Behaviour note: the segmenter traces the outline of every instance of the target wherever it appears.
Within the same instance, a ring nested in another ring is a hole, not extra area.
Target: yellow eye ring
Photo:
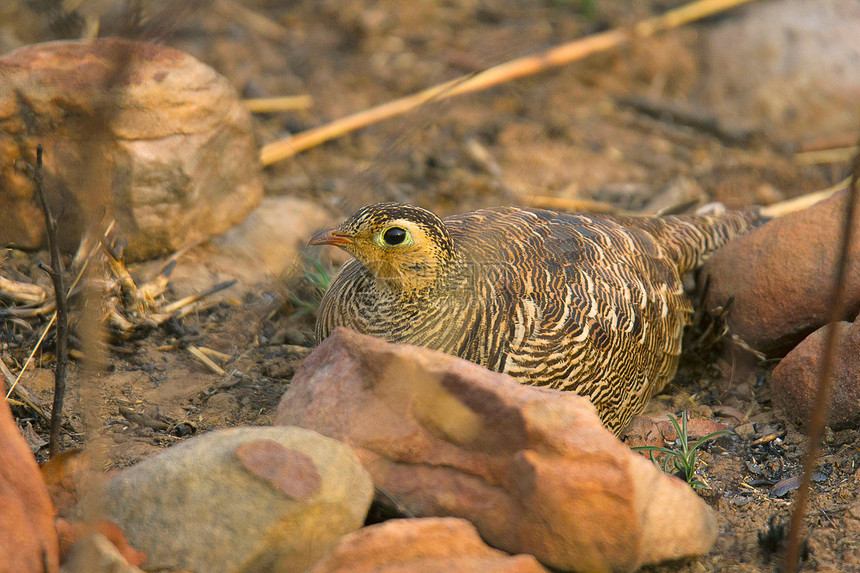
[[[404,228],[397,226],[393,226],[386,229],[380,233],[379,238],[382,245],[388,247],[392,247],[404,245],[413,243],[412,242],[411,234]]]

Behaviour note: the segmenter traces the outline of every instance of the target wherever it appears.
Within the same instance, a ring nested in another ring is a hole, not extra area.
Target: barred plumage
[[[590,397],[607,427],[618,433],[672,377],[677,369],[683,327],[687,324],[692,307],[683,290],[682,274],[700,265],[708,254],[758,222],[758,211],[751,210],[704,216],[630,217],[560,213],[545,210],[508,207],[490,208],[440,219],[430,212],[410,205],[383,203],[364,207],[338,228],[317,234],[310,243],[339,245],[355,257],[342,267],[322,300],[316,328],[317,338],[323,339],[338,325],[394,342],[411,343],[453,354],[509,375],[523,383],[569,390]]]

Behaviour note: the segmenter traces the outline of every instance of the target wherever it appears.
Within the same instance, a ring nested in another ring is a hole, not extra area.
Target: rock
[[[59,538],[61,562],[66,566],[68,561],[72,559],[78,545],[82,542],[95,536],[112,544],[114,549],[108,553],[119,555],[123,565],[139,566],[146,561],[146,555],[130,546],[122,531],[114,524],[103,521],[89,523],[85,522],[70,522],[59,517],[56,521],[57,534]],[[89,551],[88,548],[80,551]]]
[[[323,556],[339,537],[361,527],[373,495],[373,483],[349,447],[304,429],[254,427],[216,431],[185,441],[122,471],[79,503],[79,513],[112,521],[124,531],[132,545],[148,554],[147,569],[176,568],[212,573],[242,571],[302,571]]]
[[[629,447],[650,446],[662,447],[668,444],[673,444],[679,437],[673,423],[665,416],[655,416],[641,415],[633,418],[624,432],[623,440]],[[707,435],[730,429],[727,425],[710,419],[692,418],[687,420],[687,436],[691,443]],[[678,416],[678,423],[681,424],[681,420]]]
[[[88,42],[57,42],[27,46],[0,58],[0,200],[0,244],[14,243],[21,248],[34,249],[43,245],[44,218],[33,197],[34,187],[24,165],[35,163],[36,144],[44,144],[45,187],[55,214],[62,213],[59,229],[64,249],[75,250],[86,226],[95,218],[116,219],[117,229],[127,240],[127,260],[155,257],[223,232],[244,218],[260,201],[262,194],[257,147],[250,117],[232,86],[213,69],[174,49],[116,39],[100,39]]]
[[[706,102],[713,107],[719,117],[736,122],[749,121],[749,117],[762,118],[765,128],[776,137],[786,139],[844,133],[847,126],[857,125],[860,119],[856,102],[860,86],[857,62],[860,57],[860,11],[856,0],[785,0],[775,3],[755,3],[704,29],[704,68],[720,72],[706,75],[704,89]]]
[[[841,238],[843,218],[847,208],[847,194],[841,193],[808,209],[770,221],[761,227],[733,241],[713,255],[703,268],[703,276],[710,275],[710,284],[705,304],[711,310],[725,305],[734,296],[728,319],[731,331],[753,347],[763,352],[778,354],[785,352],[826,322]],[[860,310],[860,204],[858,207],[850,265],[846,275],[846,292],[850,296],[842,320],[852,320]]]
[[[739,436],[743,438],[747,438],[752,437],[755,433],[755,429],[752,423],[747,422],[743,424],[737,425],[734,429],[734,433]]]
[[[646,563],[708,552],[718,531],[713,513],[685,483],[660,472],[652,463],[627,448],[601,424],[589,400],[566,392],[521,385],[511,378],[450,355],[414,346],[392,344],[339,327],[305,360],[278,408],[277,423],[303,426],[351,444],[378,486],[418,517],[449,516],[467,518],[490,545],[509,552],[531,554],[550,567],[562,569],[628,571]]]
[[[102,474],[93,469],[91,456],[83,450],[73,449],[65,451],[43,463],[40,467],[40,471],[52,501],[60,517],[66,517],[78,501],[80,492],[95,481],[101,479]]]
[[[823,327],[806,338],[777,365],[772,374],[771,385],[774,404],[796,422],[806,425],[810,421],[821,376],[821,363],[827,327]],[[860,428],[860,317],[853,323],[841,322],[834,325],[838,330],[831,391],[831,399],[827,425],[836,430]]]
[[[247,282],[258,282],[266,279],[277,278],[289,272],[299,263],[299,254],[315,231],[334,225],[334,218],[317,204],[308,200],[286,196],[278,196],[264,199],[259,207],[252,212],[241,224],[222,235],[213,239],[213,243],[223,254],[252,263],[257,270],[257,277],[246,277]],[[339,263],[345,262],[344,255],[339,255],[337,259]]]
[[[527,555],[512,556],[490,547],[483,542],[472,524],[465,520],[454,518],[423,518],[419,519],[396,519],[364,528],[344,536],[330,553],[306,573],[350,573],[357,570],[366,573],[402,572],[419,573],[473,572],[478,573],[545,573],[546,571],[533,556]]]
[[[55,511],[33,455],[18,429],[6,400],[0,397],[0,573],[29,573],[56,572],[59,568],[59,551],[57,535],[54,525]],[[0,391],[5,396],[4,384],[0,381]]]
[[[67,573],[144,573],[137,567],[129,564],[115,546],[102,533],[91,533],[79,541],[71,549],[68,557],[60,572]]]

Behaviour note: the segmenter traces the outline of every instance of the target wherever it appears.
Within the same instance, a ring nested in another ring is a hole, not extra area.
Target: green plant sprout
[[[299,316],[315,313],[323,295],[330,285],[334,273],[332,268],[322,262],[319,258],[311,257],[304,257],[302,273],[299,288],[290,293],[289,300],[294,309],[294,313]]]
[[[709,440],[732,433],[728,430],[722,430],[711,433],[690,444],[688,439],[687,420],[687,412],[683,410],[680,424],[675,416],[668,414],[679,438],[680,448],[676,449],[658,446],[641,446],[630,448],[639,451],[648,451],[651,461],[668,473],[668,463],[671,458],[676,473],[685,479],[688,484],[694,489],[701,487],[709,487],[706,483],[695,476],[695,469],[697,464],[696,455],[698,448]],[[660,452],[666,454],[661,465],[655,457],[655,452]]]

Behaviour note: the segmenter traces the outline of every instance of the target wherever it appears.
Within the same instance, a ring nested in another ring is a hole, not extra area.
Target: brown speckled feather
[[[591,398],[607,427],[618,433],[673,376],[678,364],[682,332],[692,310],[681,283],[683,273],[701,264],[707,255],[758,222],[755,210],[708,216],[628,217],[559,213],[545,210],[498,207],[440,219],[420,208],[394,204],[378,204],[363,209],[338,229],[348,235],[366,227],[385,230],[394,220],[420,234],[424,228],[433,229],[422,237],[436,246],[413,257],[412,263],[400,269],[373,263],[375,250],[352,249],[357,258],[346,263],[333,281],[321,305],[316,334],[321,339],[341,325],[394,342],[406,342],[444,351],[508,374],[523,383],[570,390]],[[429,280],[402,288],[401,273],[428,272]],[[385,280],[378,269],[396,273],[398,280]],[[396,248],[386,246],[379,256],[397,255]],[[413,261],[421,256],[427,260],[427,268]]]

